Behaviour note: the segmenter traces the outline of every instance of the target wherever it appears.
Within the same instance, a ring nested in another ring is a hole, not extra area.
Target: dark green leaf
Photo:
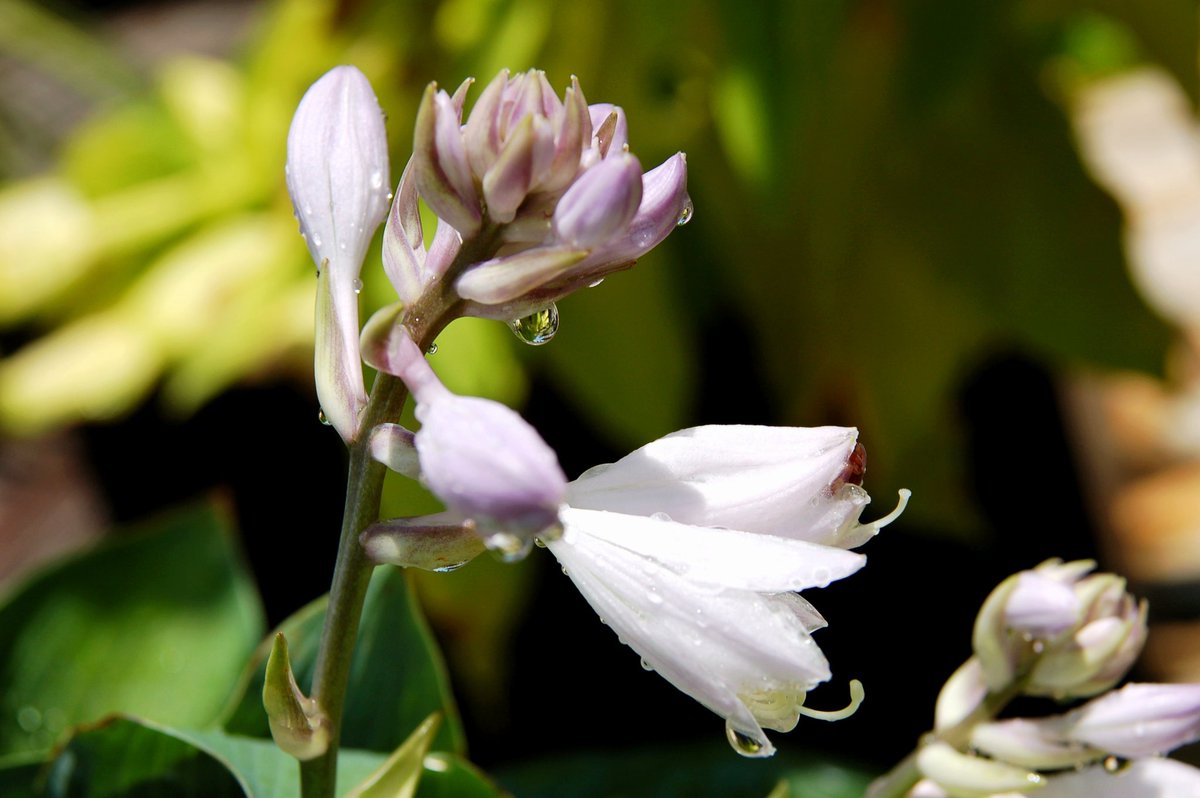
[[[213,507],[201,506],[178,513],[38,575],[19,588],[0,611],[0,752],[47,750],[72,725],[95,721],[112,712],[134,713],[170,725],[200,726],[213,722],[228,699],[233,684],[262,632],[262,613],[250,579],[234,551],[227,522]]]
[[[462,751],[464,744],[460,725],[440,654],[414,598],[406,575],[399,569],[385,566],[377,569],[366,597],[352,669],[341,743],[346,747],[390,753],[433,711],[442,711],[445,721],[432,746],[438,750]],[[308,692],[324,618],[324,598],[301,610],[280,627],[288,641],[293,669],[299,686]],[[228,713],[224,726],[232,734],[269,738],[269,730],[261,699],[266,657],[270,648],[269,638],[260,648],[244,681],[246,687]]]
[[[870,779],[867,775],[848,766],[813,756],[791,756],[781,753],[770,760],[746,760],[731,752],[727,746],[704,744],[653,750],[640,750],[619,754],[583,754],[540,761],[503,771],[496,776],[503,786],[522,798],[554,798],[566,794],[576,798],[634,798],[656,796],[685,796],[692,798],[739,796],[766,796],[782,779],[790,783],[791,795],[806,798],[861,798]]]

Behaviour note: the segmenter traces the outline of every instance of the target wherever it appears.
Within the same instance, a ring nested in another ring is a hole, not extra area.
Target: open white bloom
[[[847,549],[865,542],[903,509],[875,522],[861,525],[857,518],[870,499],[859,485],[866,464],[854,428],[697,427],[665,436],[613,464],[596,467],[566,486],[553,453],[517,414],[490,400],[456,396],[442,386],[417,347],[405,337],[396,349],[397,372],[415,394],[422,427],[416,435],[389,424],[372,432],[372,454],[398,471],[413,475],[413,447],[422,481],[447,505],[447,513],[373,524],[360,538],[369,556],[378,561],[442,571],[458,566],[488,545],[511,557],[524,556],[536,535],[541,538],[594,609],[642,658],[644,664],[727,720],[729,742],[744,756],[768,756],[774,751],[762,728],[791,731],[801,715],[834,719],[853,712],[861,698],[861,685],[852,683],[852,705],[844,712],[822,713],[804,708],[805,693],[830,677],[829,665],[810,633],[826,625],[821,615],[795,591],[824,586],[861,568],[866,558]]]
[[[767,756],[775,751],[762,729],[791,731],[800,716],[843,717],[804,708],[806,692],[830,677],[829,664],[810,634],[826,624],[818,612],[794,591],[823,586],[859,570],[866,558],[841,548],[860,544],[896,517],[902,508],[874,524],[858,524],[858,516],[870,497],[855,483],[863,471],[856,429],[830,427],[810,429],[745,426],[707,426],[677,432],[643,447],[616,463],[591,469],[568,486],[567,505],[560,513],[563,536],[544,542],[593,608],[642,659],[645,665],[725,719],[731,745],[745,756]],[[851,712],[862,697],[857,683]]]

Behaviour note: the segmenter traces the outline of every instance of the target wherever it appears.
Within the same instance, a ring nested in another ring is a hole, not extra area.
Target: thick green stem
[[[963,751],[969,742],[972,732],[977,725],[993,720],[1024,688],[1025,682],[1024,678],[1016,680],[1000,692],[990,692],[973,712],[958,723],[945,729],[924,735],[915,750],[909,754],[890,771],[873,782],[867,792],[867,798],[903,798],[922,777],[917,765],[917,757],[922,747],[934,742],[943,742]]]

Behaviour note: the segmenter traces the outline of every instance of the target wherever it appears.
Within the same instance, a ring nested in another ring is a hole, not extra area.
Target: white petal
[[[619,549],[669,570],[710,591],[725,588],[775,593],[821,587],[855,572],[865,564],[866,558],[854,552],[807,542],[733,530],[693,526],[665,519],[568,507],[560,512],[561,522],[577,531],[581,545],[605,544],[605,549]]]
[[[588,471],[570,485],[568,502],[575,507],[613,510],[640,516],[661,512],[680,522],[702,526],[724,526],[748,531],[838,545],[845,526],[852,526],[870,497],[856,485],[835,486],[855,447],[857,430],[839,427],[801,428],[750,426],[705,426],[679,431],[646,445],[617,462]]]
[[[728,721],[734,729],[767,747],[761,726],[786,731],[795,725],[806,690],[830,677],[827,661],[807,631],[810,620],[791,599],[718,585],[720,581],[754,581],[743,575],[733,580],[713,580],[719,565],[700,566],[703,555],[690,558],[696,569],[682,573],[644,552],[613,541],[629,538],[613,530],[632,521],[618,514],[564,510],[564,536],[547,544],[591,606],[646,663],[670,682]],[[651,532],[641,537],[688,536],[696,532],[739,537],[750,547],[762,537],[719,530],[699,530],[652,519],[634,518],[634,529]],[[719,555],[707,554],[718,563],[727,548]]]

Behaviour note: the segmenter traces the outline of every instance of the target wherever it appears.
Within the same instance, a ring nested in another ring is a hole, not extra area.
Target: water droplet
[[[683,207],[677,220],[677,226],[684,226],[691,220],[694,214],[694,207],[692,201],[688,197]]]
[[[318,419],[320,423],[327,426],[331,426],[331,422],[326,415],[324,409],[319,409],[318,415]]]
[[[549,306],[524,317],[510,321],[509,326],[517,337],[525,343],[534,346],[539,346],[548,343],[555,335],[559,326],[559,316],[557,308],[553,303]]]
[[[448,573],[457,570],[465,565],[467,561],[462,561],[435,568],[432,570],[439,573]]]
[[[656,589],[652,588],[647,597],[650,603],[657,605],[662,604],[664,598],[658,593]]]
[[[655,512],[650,515],[650,518],[657,521],[666,522],[671,522],[672,520],[668,514],[664,512]]]
[[[359,294],[363,288],[363,283],[361,279],[356,278],[352,284],[355,294]]]
[[[383,187],[383,177],[382,172],[378,170],[373,170],[369,177],[370,187],[373,189],[378,190]]]
[[[764,742],[737,730],[727,721],[726,726],[727,738],[730,744],[738,754],[748,757],[760,757],[770,755],[770,750]]]
[[[1040,654],[1044,652],[1045,648],[1045,642],[1041,640],[1035,640],[1032,645],[1032,649],[1036,654]]]
[[[303,211],[306,216],[313,216],[313,209],[311,205],[305,204]]]
[[[30,706],[25,706],[18,710],[17,717],[17,722],[21,729],[27,733],[32,733],[41,728],[42,722],[42,713],[36,707]]]
[[[532,539],[504,532],[500,532],[492,535],[485,540],[485,545],[496,554],[501,561],[508,563],[516,562],[522,560],[529,554],[533,547]]]
[[[588,288],[594,288],[600,286],[604,282],[604,278],[600,278],[593,282],[589,283]]]
[[[319,235],[313,234],[312,239],[312,243],[314,247],[319,248],[323,245]]]
[[[438,351],[438,345],[432,342],[426,350],[426,355],[435,355]]]
[[[645,658],[642,658],[640,662],[642,668],[646,671],[651,672],[654,670],[652,666],[647,661]]]
[[[562,573],[565,575],[569,576],[569,571],[567,567],[563,565],[562,569]]]
[[[1103,760],[1103,766],[1105,770],[1111,773],[1116,771],[1119,769],[1120,763],[1117,757],[1110,755]]]

